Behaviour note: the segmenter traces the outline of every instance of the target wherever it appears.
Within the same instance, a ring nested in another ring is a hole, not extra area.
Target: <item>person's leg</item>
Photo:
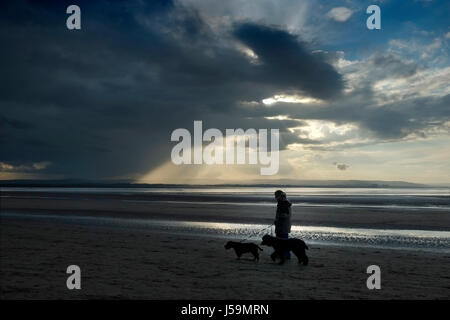
[[[283,239],[287,239],[289,238],[289,234],[276,234],[277,237]],[[285,255],[286,260],[287,259],[290,259],[291,258],[290,251],[287,251]]]

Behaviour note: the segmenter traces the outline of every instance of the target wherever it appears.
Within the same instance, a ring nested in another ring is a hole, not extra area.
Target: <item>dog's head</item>
[[[262,239],[261,245],[270,246],[274,245],[273,244],[274,237],[269,235],[270,234],[267,234],[263,236]]]
[[[224,245],[225,249],[229,249],[234,247],[234,245],[232,241],[228,241],[225,245],[225,247]]]

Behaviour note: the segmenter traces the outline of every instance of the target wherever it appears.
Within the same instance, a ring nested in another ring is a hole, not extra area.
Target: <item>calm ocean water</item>
[[[289,187],[283,189],[288,195],[289,199],[297,205],[311,206],[362,207],[390,207],[445,210],[450,212],[450,188],[335,188],[307,187]],[[273,187],[216,187],[180,188],[176,187],[164,188],[63,188],[1,188],[1,191],[8,192],[12,191],[19,192],[36,193],[36,197],[63,197],[63,194],[77,194],[81,195],[85,194],[111,196],[132,197],[126,201],[176,202],[187,202],[208,204],[219,203],[245,205],[273,205]]]
[[[273,192],[275,188],[263,187],[223,187],[177,188],[170,188],[1,188],[2,197],[22,197],[60,199],[83,199],[91,196],[96,198],[115,199],[134,202],[152,202],[195,203],[205,205],[223,204],[230,205],[263,205],[274,206]],[[446,188],[283,188],[295,205],[343,207],[381,207],[404,208],[425,213],[435,211],[445,215],[450,213],[450,191]],[[219,237],[226,239],[241,239],[248,238],[257,242],[265,232],[270,232],[270,229],[259,231],[266,226],[259,224],[225,223],[184,221],[164,221],[145,219],[60,215],[1,212],[2,218],[49,220],[93,226],[101,226],[139,230],[146,232],[164,232]],[[302,238],[313,244],[332,244],[356,246],[366,246],[396,248],[418,248],[450,253],[450,231],[402,230],[393,230],[335,227],[314,226],[293,226],[292,236]]]

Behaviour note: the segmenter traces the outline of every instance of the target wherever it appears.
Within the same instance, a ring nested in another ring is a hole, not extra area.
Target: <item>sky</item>
[[[321,180],[380,180],[440,184],[450,184],[450,26],[448,17],[450,2],[441,0],[383,1],[211,0],[145,1],[5,1],[0,4],[0,64],[2,72],[0,91],[0,179],[59,179],[124,180],[153,183],[234,183],[272,179]],[[193,130],[194,120],[201,120],[205,128],[280,129],[280,168],[276,175],[260,177],[260,165],[176,165],[171,162],[172,132],[178,128]],[[66,8],[73,3],[81,8],[81,30],[68,30]],[[381,8],[381,30],[368,30],[366,8],[373,3]]]

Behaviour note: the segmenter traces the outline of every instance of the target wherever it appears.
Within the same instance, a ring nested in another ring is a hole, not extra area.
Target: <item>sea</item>
[[[16,194],[26,193],[27,197],[65,199],[69,194],[71,199],[77,196],[81,199],[87,195],[115,197],[123,197],[123,201],[151,202],[192,203],[208,206],[218,204],[242,206],[274,206],[274,187],[248,187],[234,186],[230,187],[204,186],[200,187],[117,188],[61,188],[39,187],[1,188],[2,197],[12,197]],[[287,187],[282,189],[296,206],[319,206],[331,208],[335,207],[405,209],[422,212],[425,216],[428,212],[438,212],[443,215],[450,214],[450,190],[446,188],[357,188]],[[155,232],[218,237],[240,241],[258,241],[263,234],[274,233],[273,226],[254,223],[213,222],[203,221],[177,221],[116,217],[73,215],[63,215],[50,213],[28,214],[24,212],[9,212],[2,209],[1,214],[2,220],[7,218],[55,221],[90,226],[98,226],[131,230],[138,232]],[[291,236],[301,238],[311,246],[329,245],[369,247],[414,250],[424,250],[450,254],[450,230],[423,230],[364,228],[352,228],[328,226],[297,226],[293,225]]]

